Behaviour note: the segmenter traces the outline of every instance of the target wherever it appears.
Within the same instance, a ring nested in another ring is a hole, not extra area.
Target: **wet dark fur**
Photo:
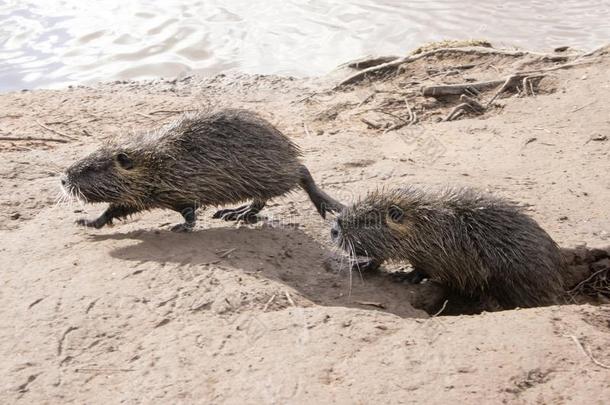
[[[514,203],[468,189],[449,189],[439,192],[430,192],[414,188],[406,188],[385,192],[375,192],[345,209],[339,216],[333,230],[333,239],[351,254],[369,257],[369,266],[376,267],[385,260],[405,260],[413,264],[417,278],[427,277],[462,295],[479,299],[490,309],[542,306],[558,303],[564,291],[562,277],[564,263],[558,246],[540,226]]]
[[[186,221],[175,230],[189,230],[195,223],[195,210],[199,207],[224,205],[253,200],[251,205],[218,211],[214,217],[229,220],[252,220],[269,199],[283,195],[300,185],[309,195],[323,218],[326,211],[338,210],[342,206],[317,188],[308,170],[299,162],[300,152],[298,147],[272,125],[253,112],[241,110],[223,110],[216,112],[204,112],[185,115],[171,124],[157,130],[132,135],[106,145],[68,168],[62,179],[63,188],[69,193],[88,202],[110,202],[108,210],[95,220],[80,220],[80,224],[98,228],[112,222],[112,218],[121,218],[142,210],[157,208],[171,209],[180,212]]]

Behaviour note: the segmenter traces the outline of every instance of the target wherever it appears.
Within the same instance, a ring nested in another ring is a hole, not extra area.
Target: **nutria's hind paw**
[[[222,209],[215,212],[212,217],[214,219],[222,219],[228,221],[236,220],[238,215],[249,210],[250,205],[244,205],[237,208],[229,209]]]
[[[170,229],[172,232],[181,233],[185,233],[192,232],[194,227],[194,222],[193,224],[189,223],[181,223],[171,227]]]
[[[80,226],[89,227],[93,228],[98,229],[102,228],[106,223],[99,220],[100,219],[93,220],[89,220],[85,218],[83,218],[76,220],[75,223]]]
[[[243,223],[252,224],[257,223],[260,219],[257,214],[255,214],[249,211],[238,213],[233,213],[227,214],[221,217],[222,220],[228,221],[245,222]]]
[[[216,219],[221,219],[227,221],[239,221],[251,224],[258,222],[260,218],[257,215],[266,203],[256,201],[250,205],[245,205],[237,208],[231,209],[223,209],[216,212],[212,217]]]

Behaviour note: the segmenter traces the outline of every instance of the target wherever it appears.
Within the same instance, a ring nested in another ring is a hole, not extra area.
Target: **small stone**
[[[559,216],[559,221],[565,221],[569,219],[568,216],[561,216],[560,218]]]
[[[14,213],[10,215],[10,219],[15,220],[19,219],[21,217],[20,213],[16,212],[17,213]]]

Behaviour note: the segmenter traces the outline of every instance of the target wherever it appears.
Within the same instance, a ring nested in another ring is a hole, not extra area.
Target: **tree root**
[[[410,55],[396,59],[393,59],[385,63],[375,64],[352,75],[342,81],[334,87],[335,90],[349,84],[353,84],[365,79],[368,76],[372,74],[378,74],[388,70],[392,70],[403,64],[413,62],[420,59],[443,54],[468,54],[491,55],[500,55],[518,57],[528,55],[536,56],[547,61],[566,61],[572,56],[584,56],[580,54],[568,55],[557,55],[524,51],[513,51],[482,47],[466,47],[462,48],[441,48],[415,55]],[[376,58],[375,61],[381,61],[381,58]],[[351,63],[358,64],[358,61]]]
[[[438,98],[446,96],[455,96],[465,94],[478,94],[483,91],[502,85],[488,104],[495,100],[497,96],[512,87],[515,87],[521,79],[525,89],[529,88],[530,92],[535,95],[533,88],[532,80],[540,79],[546,75],[542,74],[536,74],[533,72],[525,72],[511,75],[504,79],[490,81],[471,83],[430,86],[424,86],[421,90],[423,96],[428,97],[433,97]]]
[[[507,90],[512,87],[516,87],[521,80],[524,87],[525,94],[527,94],[527,88],[528,82],[531,89],[532,95],[535,95],[532,83],[532,80],[537,80],[541,79],[546,76],[543,74],[537,74],[529,72],[524,73],[520,73],[514,74],[506,78],[503,85],[497,90],[493,96],[486,105],[487,109],[496,100],[498,96]]]
[[[516,90],[521,96],[536,96],[536,87],[540,80],[553,71],[587,65],[598,62],[602,58],[598,54],[607,48],[586,54],[576,54],[572,53],[559,55],[522,51],[501,50],[477,46],[458,48],[442,48],[415,55],[411,55],[399,58],[395,57],[368,59],[353,62],[348,65],[354,68],[365,68],[345,79],[334,87],[331,92],[335,91],[342,86],[356,83],[365,79],[370,75],[377,75],[386,71],[397,70],[400,65],[421,59],[446,54],[502,55],[511,57],[534,56],[533,61],[570,61],[565,63],[529,70],[525,67],[500,79],[456,84],[422,86],[419,91],[413,88],[402,95],[416,96],[418,92],[425,97],[432,97],[439,99],[446,97],[459,97],[460,103],[450,111],[443,121],[452,121],[467,113],[480,115],[485,113],[504,92]],[[373,110],[392,116],[397,119],[391,126],[385,128],[384,132],[392,131],[417,122],[417,116],[405,100],[408,116],[390,114],[387,110],[403,109],[400,107],[389,107],[385,109],[374,108]],[[487,102],[479,96],[485,92],[491,92],[491,98]],[[369,128],[384,129],[375,123],[365,122]],[[375,95],[370,95],[357,106],[360,107]],[[436,74],[448,74],[446,69]],[[461,65],[466,69],[475,65]],[[456,72],[458,67],[449,69]],[[424,104],[423,110],[427,109]]]
[[[377,57],[367,57],[349,62],[345,65],[341,65],[340,67],[347,66],[348,68],[360,70],[376,66],[393,61],[401,57],[395,56],[379,56]]]
[[[465,111],[470,110],[478,114],[482,114],[487,110],[488,106],[485,106],[473,98],[463,94],[459,97],[462,103],[453,108],[447,116],[443,121],[451,121],[456,119],[464,113]]]
[[[400,117],[396,117],[401,120],[401,122],[393,125],[388,128],[383,132],[385,133],[402,128],[402,127],[412,125],[416,123],[418,119],[416,113],[411,109],[410,105],[406,99],[405,100],[405,104],[407,108],[409,115],[408,119],[404,119]]]
[[[431,86],[422,88],[422,95],[438,98],[445,96],[451,96],[460,95],[461,104],[453,108],[443,121],[450,121],[454,120],[463,114],[466,110],[470,110],[478,114],[484,113],[502,93],[521,84],[525,95],[535,95],[533,81],[542,79],[546,75],[530,72],[513,74],[502,80],[452,85]],[[475,99],[463,93],[468,93],[476,96],[480,91],[499,86],[501,85],[488,102],[484,105]]]
[[[458,96],[465,93],[477,94],[482,91],[497,87],[505,82],[505,80],[494,80],[492,81],[478,82],[474,83],[456,84],[449,85],[427,86],[422,87],[421,91],[423,96],[428,97]]]

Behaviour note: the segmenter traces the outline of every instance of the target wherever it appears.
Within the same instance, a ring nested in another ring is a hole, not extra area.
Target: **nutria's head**
[[[137,149],[133,147],[116,145],[106,145],[71,165],[64,173],[61,178],[61,184],[64,191],[71,196],[90,203],[106,202],[111,203],[124,203],[129,202],[137,204],[145,198],[147,192],[150,188],[151,180],[148,175],[150,172],[151,156],[141,148]]]
[[[409,210],[409,201],[405,198],[400,190],[388,192],[373,192],[352,205],[345,208],[337,218],[331,231],[331,237],[338,246],[354,256],[366,256],[382,259],[392,256],[392,252],[399,249],[399,245],[404,238],[409,229],[407,214]]]

